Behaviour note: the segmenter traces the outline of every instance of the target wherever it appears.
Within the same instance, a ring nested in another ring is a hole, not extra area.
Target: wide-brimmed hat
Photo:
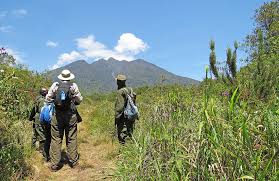
[[[117,75],[116,80],[125,81],[127,80],[126,76],[122,74],[118,74],[120,75]]]
[[[58,80],[59,79],[63,81],[67,81],[71,80],[75,78],[74,74],[73,74],[68,70],[66,69],[61,72],[62,73],[58,76]]]

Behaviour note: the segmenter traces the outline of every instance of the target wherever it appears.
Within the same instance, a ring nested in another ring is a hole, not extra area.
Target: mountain
[[[83,60],[76,61],[63,67],[48,72],[51,79],[55,81],[57,80],[57,75],[59,75],[63,69],[68,69],[76,75],[75,81],[79,86],[81,90],[93,92],[91,91],[101,92],[110,91],[116,89],[116,84],[113,76],[121,73],[126,75],[128,79],[127,81],[127,85],[133,87],[138,87],[148,85],[155,85],[163,82],[165,84],[198,84],[199,82],[195,80],[189,78],[178,76],[144,60],[140,59],[128,62],[129,61],[119,61],[112,58],[107,59],[109,60],[101,59],[90,64]]]

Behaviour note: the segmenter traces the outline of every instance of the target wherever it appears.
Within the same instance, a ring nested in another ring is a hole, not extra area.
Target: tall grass
[[[87,96],[87,101],[83,104],[90,105],[92,106],[89,106],[93,109],[90,122],[90,130],[91,134],[95,137],[95,143],[93,144],[98,144],[102,142],[110,142],[114,140],[115,129],[114,120],[114,109],[113,111],[114,104],[113,99],[114,101],[114,94],[94,94],[90,96]],[[90,103],[87,102],[90,101]]]
[[[250,107],[248,100],[241,100],[241,93],[236,87],[232,95],[223,93],[227,89],[217,84],[206,83],[200,87],[187,88],[178,86],[166,87],[160,87],[149,89],[139,96],[139,105],[141,113],[141,117],[137,124],[134,136],[134,143],[128,144],[120,150],[120,159],[118,163],[117,179],[122,180],[229,180],[244,179],[267,180],[276,180],[279,178],[278,159],[278,130],[279,121],[278,108],[278,98],[268,104],[258,101],[254,107]]]

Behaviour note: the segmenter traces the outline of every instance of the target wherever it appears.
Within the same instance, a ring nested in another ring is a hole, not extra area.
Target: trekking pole
[[[114,80],[116,80],[116,77],[114,72],[111,73],[113,74],[111,74]]]

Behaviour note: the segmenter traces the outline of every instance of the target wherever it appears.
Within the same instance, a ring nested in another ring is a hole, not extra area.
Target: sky
[[[57,68],[77,60],[84,59],[90,63],[99,59],[113,57],[119,60],[131,61],[137,59],[143,59],[178,75],[202,80],[205,73],[205,67],[209,61],[209,43],[211,39],[215,40],[217,60],[224,61],[226,56],[226,49],[233,46],[234,41],[242,42],[247,34],[251,32],[254,26],[253,17],[256,8],[260,7],[266,1],[261,0],[155,0],[77,0],[0,0],[0,46],[5,47],[10,54],[14,55],[18,62],[27,65],[30,69],[41,72],[47,69]],[[245,53],[239,50],[239,59],[245,57]]]

